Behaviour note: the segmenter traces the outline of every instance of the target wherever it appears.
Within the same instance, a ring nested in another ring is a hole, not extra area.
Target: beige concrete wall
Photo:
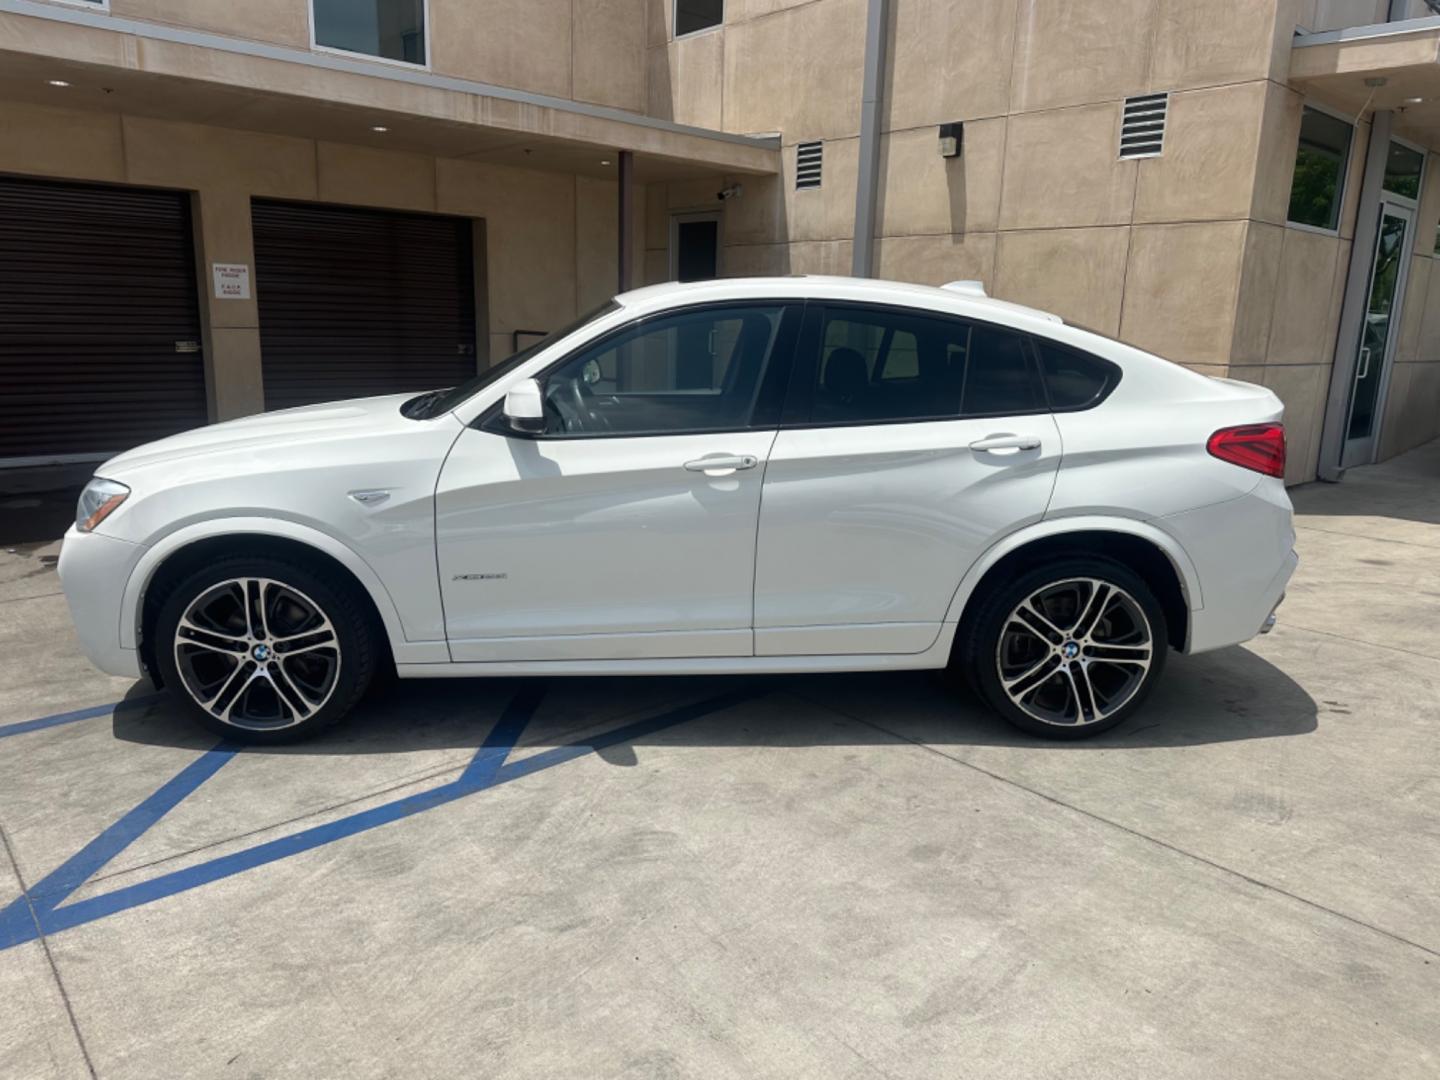
[[[429,68],[437,73],[640,112],[647,108],[646,0],[429,0]],[[117,15],[305,49],[311,48],[310,0],[112,0],[111,11]]]
[[[1302,96],[1284,84],[1294,30],[1375,21],[1369,12],[1331,0],[1116,0],[1102,5],[1055,0],[893,0],[882,142],[876,273],[929,283],[979,277],[993,295],[1038,306],[1206,373],[1242,377],[1272,388],[1287,405],[1292,483],[1314,477],[1369,125],[1359,126],[1338,231],[1327,235],[1286,226]],[[858,88],[864,29],[858,0],[731,0],[723,28],[675,41],[667,24],[670,0],[649,0],[649,110],[734,131],[781,131],[785,173],[778,184],[748,184],[743,198],[724,204],[722,273],[849,272],[858,156]],[[1440,344],[1439,276],[1431,282],[1429,249],[1418,253],[1406,318],[1405,371],[1397,368],[1381,452],[1393,452],[1439,425],[1440,368],[1429,367],[1431,336]],[[1117,159],[1118,130],[1125,96],[1169,90],[1170,112],[1163,156],[1135,161]],[[649,195],[645,266],[649,281],[668,277],[667,222],[673,212],[716,208],[704,184],[662,187]],[[795,143],[823,139],[824,183],[819,191],[794,191]],[[964,120],[964,154],[950,161],[938,156],[936,124]]]
[[[52,109],[7,103],[0,110],[0,171],[67,179],[131,183],[193,192],[206,356],[214,419],[226,419],[263,409],[257,301],[217,300],[210,294],[209,262],[253,263],[250,198],[271,197],[440,213],[483,219],[487,222],[489,352],[495,360],[508,354],[513,330],[551,330],[573,318],[579,308],[613,292],[616,278],[616,187],[615,182],[310,140],[114,114]],[[252,276],[254,292],[263,292],[265,282]]]

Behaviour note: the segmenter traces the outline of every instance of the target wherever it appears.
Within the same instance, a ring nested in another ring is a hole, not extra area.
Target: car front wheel
[[[1120,563],[1101,557],[1081,556],[1062,559],[999,584],[985,597],[970,630],[963,656],[969,677],[986,701],[1011,723],[1029,732],[1051,738],[1083,738],[1116,726],[1138,710],[1161,674],[1169,645],[1163,609],[1143,580]]]
[[[230,558],[211,565],[186,578],[164,599],[156,624],[155,653],[165,684],[201,723],[220,734],[248,742],[286,742],[306,738],[338,721],[358,702],[371,680],[375,662],[374,638],[364,610],[346,585],[307,567],[272,558]]]

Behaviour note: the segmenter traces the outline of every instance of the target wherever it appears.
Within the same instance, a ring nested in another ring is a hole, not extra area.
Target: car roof
[[[617,302],[628,308],[664,309],[680,303],[712,300],[754,298],[837,299],[895,304],[1001,321],[1037,321],[1052,325],[1064,322],[1057,314],[986,296],[980,282],[958,281],[940,287],[879,279],[812,275],[767,277],[734,277],[687,283],[669,282],[640,288],[618,295]]]

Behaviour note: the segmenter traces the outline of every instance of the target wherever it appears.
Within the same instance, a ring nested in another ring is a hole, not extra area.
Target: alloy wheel
[[[1068,579],[1044,585],[1018,604],[1007,617],[998,643],[996,659],[1001,688],[1015,706],[1040,723],[1074,727],[1102,722],[1124,706],[1141,688],[1150,669],[1155,646],[1151,626],[1140,604],[1127,592],[1113,583],[1089,577]]]
[[[341,656],[337,633],[330,619],[316,602],[294,587],[270,578],[233,578],[208,587],[187,606],[177,625],[173,647],[176,667],[188,693],[206,711],[225,724],[249,730],[271,730],[294,726],[314,716],[331,699],[340,670]]]

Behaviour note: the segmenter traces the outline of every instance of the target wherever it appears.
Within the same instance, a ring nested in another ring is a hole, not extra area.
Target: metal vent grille
[[[1120,159],[1159,156],[1162,151],[1168,108],[1168,93],[1160,93],[1125,98],[1119,150]]]
[[[796,190],[820,188],[822,179],[822,143],[817,141],[797,144]]]

